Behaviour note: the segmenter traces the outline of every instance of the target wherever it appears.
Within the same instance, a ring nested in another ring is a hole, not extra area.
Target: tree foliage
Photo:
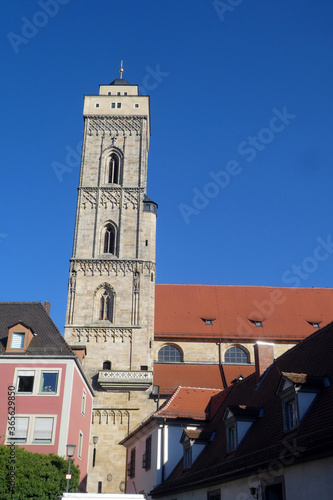
[[[59,456],[52,454],[46,455],[27,451],[23,448],[15,446],[11,447],[0,445],[0,492],[1,500],[26,500],[30,499],[39,500],[53,500],[59,495],[66,491],[66,475],[68,471],[68,461]],[[69,491],[77,491],[79,484],[80,469],[72,462],[71,467],[72,478],[70,481]]]

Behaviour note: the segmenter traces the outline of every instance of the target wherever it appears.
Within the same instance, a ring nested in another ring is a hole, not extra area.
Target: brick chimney
[[[49,302],[45,300],[44,304],[44,308],[48,315],[50,315],[50,310],[51,306],[50,302]]]
[[[273,363],[274,359],[274,343],[266,343],[258,340],[254,346],[255,361],[255,365],[256,379],[257,383],[260,381],[261,377],[268,367]]]

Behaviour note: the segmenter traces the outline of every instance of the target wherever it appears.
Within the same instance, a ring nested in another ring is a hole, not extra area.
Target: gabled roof
[[[168,395],[173,393],[178,386],[204,387],[206,388],[215,387],[221,390],[224,389],[219,365],[215,364],[209,364],[171,363],[167,364],[161,363],[155,363],[153,372],[154,384],[159,386],[159,391],[161,395]],[[241,374],[245,377],[254,372],[254,365],[228,365],[224,364],[223,368],[226,380],[228,386]]]
[[[2,302],[0,305],[0,355],[13,356],[27,356],[31,355],[46,356],[63,356],[75,358],[74,354],[45,310],[40,302]],[[26,351],[21,353],[17,352],[5,352],[8,334],[8,329],[18,323],[22,323],[31,329],[34,335]]]
[[[249,338],[267,340],[283,340],[298,341],[315,332],[313,324],[318,323],[322,327],[333,321],[333,289],[307,288],[290,288],[247,286],[172,285],[157,284],[155,288],[155,339],[173,338],[178,339],[184,338],[203,339],[238,339]],[[262,321],[262,327],[255,326],[255,321]],[[213,319],[212,324],[206,324],[206,319]]]
[[[187,387],[178,387],[170,399],[155,413],[154,417],[181,418],[192,418],[198,420],[205,420],[209,414],[209,405],[211,398],[220,392],[220,389],[199,388]]]
[[[155,488],[152,493],[153,498],[190,489],[198,488],[211,484],[214,478],[215,483],[223,483],[241,477],[249,476],[258,470],[284,457],[284,464],[294,464],[298,461],[304,461],[333,455],[333,425],[332,421],[333,405],[333,323],[308,337],[278,358],[257,385],[255,373],[212,398],[211,407],[217,407],[215,414],[204,430],[215,433],[215,437],[205,448],[190,469],[183,469],[182,459],[164,483]],[[317,380],[327,378],[330,384],[320,390],[297,427],[287,432],[284,426],[282,401],[277,391],[283,372],[297,374],[311,373]],[[226,440],[226,428],[222,419],[228,406],[239,407],[239,405],[261,409],[260,417],[255,420],[234,452],[228,452]]]

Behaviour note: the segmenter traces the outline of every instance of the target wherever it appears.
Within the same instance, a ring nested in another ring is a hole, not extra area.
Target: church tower
[[[156,218],[157,205],[147,197],[147,161],[150,133],[149,97],[139,95],[137,85],[132,85],[122,78],[118,78],[108,85],[101,85],[99,95],[84,96],[84,133],[73,251],[70,267],[69,290],[65,331],[65,338],[69,344],[85,353],[84,368],[93,385],[96,396],[94,400],[92,434],[82,438],[90,440],[88,492],[120,493],[124,491],[126,472],[126,452],[118,442],[148,414],[157,409],[151,397],[153,358]],[[93,445],[93,435],[98,438],[97,444]]]

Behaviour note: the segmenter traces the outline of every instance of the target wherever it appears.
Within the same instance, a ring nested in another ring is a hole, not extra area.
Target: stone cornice
[[[91,115],[87,115],[84,117],[88,120],[87,133],[90,135],[94,134],[98,135],[107,133],[111,135],[127,134],[130,135],[134,134],[139,135],[142,129],[142,122],[147,120],[147,116],[142,115],[128,116],[123,116],[119,115],[115,116]]]
[[[111,340],[115,343],[118,338],[123,342],[127,339],[132,339],[132,328],[124,327],[97,327],[74,327],[71,325],[66,325],[65,328],[67,329],[71,329],[71,337],[77,339],[79,343],[84,341],[89,343],[92,338],[97,342],[98,341],[108,342],[106,341]]]
[[[145,192],[144,188],[132,188],[117,186],[113,187],[107,186],[102,187],[80,187],[79,192],[81,196],[83,209],[85,209],[89,206],[92,210],[96,208],[97,204],[101,207],[106,209],[110,207],[113,208],[120,208],[121,206],[126,210],[129,208],[138,209],[140,197]]]
[[[71,258],[72,267],[72,271],[83,272],[84,276],[92,276],[96,275],[101,276],[108,276],[113,275],[118,276],[119,274],[124,276],[128,273],[138,272],[142,273],[146,271],[155,273],[156,269],[156,263],[151,261],[133,260],[103,259],[79,259]]]

